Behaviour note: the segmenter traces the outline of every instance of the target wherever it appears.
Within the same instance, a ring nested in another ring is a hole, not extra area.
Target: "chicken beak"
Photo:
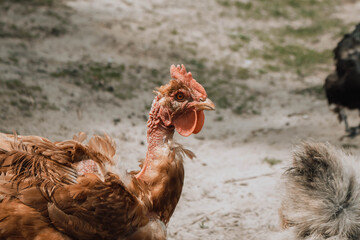
[[[207,97],[205,101],[200,101],[200,102],[196,104],[195,108],[199,111],[204,110],[215,110],[215,106],[213,102],[208,98]]]

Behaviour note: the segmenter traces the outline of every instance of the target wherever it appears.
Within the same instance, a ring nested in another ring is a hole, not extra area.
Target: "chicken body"
[[[360,176],[358,170],[360,166],[358,160],[353,156],[347,154],[340,150],[335,148],[329,144],[315,143],[306,143],[296,149],[294,155],[293,162],[284,175],[284,187],[285,193],[283,196],[282,206],[280,210],[280,215],[284,229],[291,226],[296,234],[296,240],[351,240],[360,239]]]
[[[334,50],[334,56],[336,63],[336,71],[328,76],[325,81],[324,87],[329,104],[335,104],[337,107],[335,111],[339,116],[339,120],[345,122],[345,127],[350,136],[353,137],[357,135],[359,131],[359,126],[351,128],[348,126],[346,114],[343,108],[344,107],[351,109],[356,109],[360,110],[360,37],[360,23],[353,32],[345,35]]]
[[[194,157],[193,153],[172,141],[175,128],[181,135],[188,135],[199,132],[203,123],[203,110],[215,109],[213,103],[207,99],[206,92],[184,68],[171,66],[172,79],[170,83],[160,88],[152,106],[148,123],[148,151],[141,170],[130,174],[120,174],[112,167],[116,150],[114,143],[108,136],[101,137],[95,136],[86,144],[82,143],[86,137],[82,132],[72,140],[61,142],[53,142],[41,137],[0,134],[0,212],[0,239],[86,239],[161,240],[166,239],[166,227],[180,198],[184,179],[183,156]]]

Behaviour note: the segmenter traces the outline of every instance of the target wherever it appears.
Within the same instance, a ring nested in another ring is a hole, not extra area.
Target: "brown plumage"
[[[120,175],[114,166],[115,144],[109,136],[94,136],[85,144],[86,135],[82,132],[71,140],[60,142],[52,142],[45,138],[34,136],[20,136],[0,133],[0,239],[90,239],[159,240],[166,239],[166,227],[174,211],[181,194],[184,179],[183,156],[194,157],[193,153],[171,140],[175,129],[182,135],[186,136],[200,131],[204,120],[203,110],[214,110],[214,105],[207,97],[205,90],[192,77],[191,73],[187,73],[184,67],[171,67],[172,79],[165,87],[161,87],[153,103],[148,123],[148,150],[141,171]]]

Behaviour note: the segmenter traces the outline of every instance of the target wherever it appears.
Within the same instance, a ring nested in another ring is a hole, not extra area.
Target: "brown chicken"
[[[215,106],[208,97],[203,87],[193,79],[191,73],[187,73],[184,66],[179,67],[171,66],[170,70],[172,79],[169,83],[157,89],[157,95],[153,102],[147,125],[148,150],[140,171],[127,174],[120,174],[112,167],[115,150],[114,142],[108,136],[91,138],[87,144],[82,143],[86,138],[85,133],[80,133],[71,140],[60,142],[53,142],[41,137],[0,134],[0,206],[0,239],[109,239],[122,239],[126,240],[141,239],[145,240],[166,239],[166,227],[180,198],[184,179],[183,156],[194,157],[193,153],[172,141],[175,128],[181,136],[187,136],[200,131],[204,123],[204,110],[214,110]]]

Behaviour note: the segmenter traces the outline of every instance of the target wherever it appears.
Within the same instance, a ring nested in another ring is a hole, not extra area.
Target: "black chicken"
[[[333,50],[336,63],[336,71],[328,76],[325,81],[324,87],[329,104],[334,104],[337,106],[334,110],[338,115],[340,122],[344,120],[346,132],[350,138],[359,135],[360,125],[353,127],[349,127],[346,114],[344,108],[345,107],[349,109],[360,109],[360,24],[358,24],[353,32],[349,34],[345,34],[342,40],[338,43],[337,47]]]

